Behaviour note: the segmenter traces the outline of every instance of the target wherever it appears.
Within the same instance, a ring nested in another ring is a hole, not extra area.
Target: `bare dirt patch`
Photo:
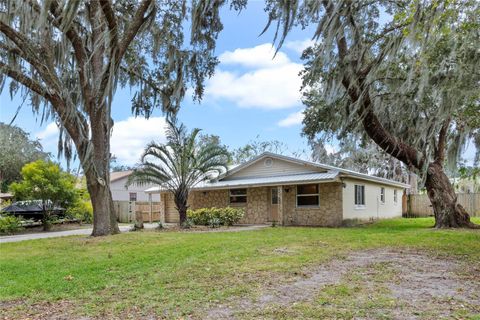
[[[349,305],[353,309],[358,302],[358,295],[364,294],[371,305],[373,300],[372,296],[381,291],[386,293],[386,298],[392,302],[382,314],[386,313],[396,319],[407,319],[449,317],[457,313],[464,314],[480,314],[480,273],[470,270],[478,267],[464,264],[451,258],[437,257],[418,252],[378,249],[350,253],[345,259],[337,259],[308,271],[303,272],[299,271],[300,276],[286,284],[273,284],[264,289],[256,299],[241,299],[208,311],[207,319],[233,319],[256,315],[268,318],[268,311],[279,309],[287,309],[300,303],[310,303],[314,309],[319,307],[316,298],[327,288],[337,285],[355,283],[359,289],[355,297],[345,297],[341,303],[348,303],[348,299],[353,299]],[[377,318],[378,310],[368,310],[365,318]],[[335,301],[329,303],[331,307],[341,309],[343,305],[335,306]],[[380,304],[377,309],[385,306]]]

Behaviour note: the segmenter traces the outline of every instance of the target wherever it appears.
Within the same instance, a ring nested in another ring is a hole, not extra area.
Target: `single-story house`
[[[191,190],[188,201],[190,209],[213,207],[241,207],[245,209],[245,214],[240,223],[251,224],[276,223],[282,225],[328,226],[340,226],[344,220],[352,219],[369,220],[367,219],[402,217],[402,195],[409,185],[344,169],[266,152],[255,158],[228,171],[212,181],[201,182]],[[151,194],[160,194],[160,217],[165,222],[179,222],[179,217],[171,193],[159,187],[151,187],[144,192]]]
[[[149,185],[141,185],[133,184],[126,187],[126,185],[128,178],[133,172],[130,170],[124,171],[114,172],[110,173],[110,186],[113,200],[116,201],[131,201],[129,202],[140,201],[145,202],[150,200],[156,202],[160,201],[160,196],[157,194],[147,194],[143,191],[147,188],[150,188],[154,186],[153,184]],[[149,199],[150,195],[153,198]]]

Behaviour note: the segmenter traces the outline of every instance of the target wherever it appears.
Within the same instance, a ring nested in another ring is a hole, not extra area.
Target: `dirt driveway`
[[[449,318],[462,319],[463,315],[480,317],[480,265],[463,265],[451,258],[433,257],[424,253],[383,249],[352,252],[346,259],[339,259],[300,274],[292,281],[279,285],[273,284],[266,288],[256,297],[232,301],[207,312],[207,319],[261,318],[263,319],[298,318],[403,319],[432,319]]]

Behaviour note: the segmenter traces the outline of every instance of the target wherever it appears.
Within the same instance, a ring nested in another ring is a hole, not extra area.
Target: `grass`
[[[435,230],[430,228],[434,220],[427,218],[386,220],[362,227],[344,228],[269,228],[260,230],[229,233],[199,233],[135,232],[100,238],[73,237],[0,244],[0,302],[25,301],[18,309],[18,313],[32,304],[68,302],[72,313],[93,316],[119,315],[123,313],[152,314],[169,317],[193,316],[201,317],[204,310],[239,296],[253,296],[263,287],[280,278],[289,279],[305,268],[339,257],[347,255],[349,251],[372,248],[389,247],[422,250],[476,264],[480,263],[480,232],[468,230]],[[333,297],[344,297],[355,296],[355,286],[350,283],[327,288]],[[379,295],[379,304],[392,303]],[[336,317],[351,315],[350,311],[346,309]],[[327,296],[320,296],[317,300],[320,304]],[[304,306],[302,315],[312,307]],[[474,218],[475,223],[480,223],[480,218]]]

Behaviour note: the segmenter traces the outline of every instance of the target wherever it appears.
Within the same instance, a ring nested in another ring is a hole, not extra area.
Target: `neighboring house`
[[[110,175],[110,186],[112,194],[113,201],[149,201],[149,195],[143,191],[147,188],[155,187],[153,184],[141,185],[133,184],[127,187],[126,186],[127,181],[129,176],[133,173],[130,169],[129,171],[113,172]],[[150,200],[157,202],[161,200],[158,194],[152,194],[152,199]]]
[[[266,152],[261,155],[227,172],[214,181],[203,182],[199,184],[190,192],[189,203],[190,208],[195,209],[209,207],[224,207],[228,206],[245,208],[245,215],[239,223],[254,224],[274,222],[285,225],[339,226],[345,219],[362,219],[402,217],[402,194],[409,185],[348,170]],[[161,195],[160,215],[165,222],[178,222],[179,218],[171,193],[156,187],[146,189],[147,193]]]

